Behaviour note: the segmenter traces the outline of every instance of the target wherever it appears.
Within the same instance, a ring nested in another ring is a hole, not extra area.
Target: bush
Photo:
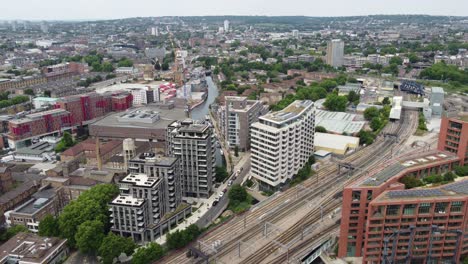
[[[225,181],[228,177],[228,173],[226,169],[226,167],[222,166],[223,167],[217,166],[216,165],[215,172],[215,181],[219,183]]]
[[[399,181],[405,185],[405,189],[410,189],[422,186],[424,185],[422,181],[412,176],[405,176]]]
[[[464,165],[466,166],[456,166],[454,170],[455,174],[462,177],[464,176],[468,176],[468,165]]]
[[[178,249],[182,248],[189,244],[190,242],[194,240],[201,234],[202,230],[200,230],[198,226],[194,224],[193,224],[189,226],[184,230],[178,230],[172,233],[167,234],[167,238],[166,242],[168,250]]]
[[[449,172],[445,173],[443,177],[444,179],[444,181],[450,182],[454,181],[455,177],[456,179],[456,174],[455,176],[452,172]]]
[[[364,112],[364,118],[369,121],[370,121],[374,118],[379,117],[380,115],[379,111],[377,107],[368,107]]]
[[[324,133],[328,132],[327,131],[324,127],[320,126],[316,126],[315,128],[315,132]]]
[[[431,175],[426,177],[422,180],[425,182],[431,184],[439,183],[444,181],[444,177],[441,175]]]

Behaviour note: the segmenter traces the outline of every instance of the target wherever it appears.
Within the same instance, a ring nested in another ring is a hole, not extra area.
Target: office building
[[[418,236],[409,239],[408,233],[401,234],[397,243],[398,247],[394,252],[397,259],[401,260],[401,256],[411,257],[410,263],[415,263],[419,257],[427,257],[429,244],[428,227],[448,225],[449,229],[459,228],[459,220],[451,217],[449,211],[434,209],[440,203],[446,206],[455,201],[467,199],[468,189],[464,189],[463,193],[446,191],[453,187],[444,186],[439,189],[424,188],[416,189],[407,189],[403,183],[405,177],[413,177],[419,179],[436,174],[441,174],[451,171],[459,162],[459,158],[447,152],[433,151],[411,155],[390,160],[364,174],[364,176],[349,184],[343,189],[342,213],[338,257],[363,257],[363,263],[381,263],[385,252],[385,239],[393,240],[391,236],[395,230],[406,231],[411,227]],[[451,249],[451,258],[455,247],[448,246],[441,251]],[[443,255],[438,254],[437,258],[441,259],[449,255],[445,251]],[[409,242],[414,243],[413,247],[408,246]],[[386,252],[393,252],[388,247]],[[424,218],[417,214],[425,214]],[[399,244],[408,245],[404,248]],[[386,263],[396,263],[394,260]],[[452,223],[447,222],[450,217]],[[466,207],[466,202],[462,205]]]
[[[225,20],[224,23],[224,33],[228,33],[230,29],[230,22],[227,20]]]
[[[276,190],[289,180],[302,168],[314,151],[315,109],[314,103],[309,100],[296,100],[283,110],[265,115],[260,117],[258,122],[252,124],[250,133],[251,141],[251,175],[259,181],[261,190]]]
[[[253,123],[258,121],[259,116],[263,115],[266,111],[261,102],[256,100],[248,100],[247,97],[231,96],[225,96],[225,112],[224,119],[225,123],[220,124],[225,127],[221,129],[225,132],[225,139],[230,148],[238,147],[242,151],[250,150],[250,127]]]
[[[209,124],[198,122],[189,119],[187,120],[173,122],[167,129],[167,153],[171,156],[178,158],[180,162],[181,166],[182,186],[183,196],[190,197],[207,198],[211,195],[215,170],[215,153],[214,136],[213,131]]]
[[[169,230],[174,221],[177,223],[191,212],[191,207],[181,203],[181,183],[179,162],[177,158],[160,156],[153,153],[143,153],[129,160],[128,167],[130,174],[119,182],[120,194],[110,204],[112,231],[126,237],[130,237],[137,243],[153,241]]]
[[[29,233],[21,233],[23,232],[17,234],[0,246],[0,263],[36,264],[50,264],[63,263],[67,258],[69,251],[67,244],[67,240],[53,237],[48,238],[46,237],[41,237],[35,234]]]
[[[339,67],[343,66],[344,62],[344,45],[345,47],[344,41],[343,41],[339,39],[336,39],[329,41],[327,47],[327,55],[326,60],[327,64],[332,66],[335,67]]]
[[[438,149],[441,151],[446,151],[458,156],[460,160],[460,165],[468,165],[468,113],[458,112],[447,112],[443,114],[442,118],[440,131],[438,145]]]

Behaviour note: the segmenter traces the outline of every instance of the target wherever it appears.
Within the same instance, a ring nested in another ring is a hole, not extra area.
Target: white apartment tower
[[[124,165],[124,169],[127,170],[128,168],[128,163],[136,154],[136,150],[135,141],[131,138],[127,138],[123,140],[123,151]]]
[[[345,42],[340,39],[336,39],[329,41],[327,47],[327,61],[326,59],[327,64],[332,66],[335,67],[339,67],[343,66],[344,62],[344,43]]]
[[[224,33],[228,33],[229,32],[229,28],[230,24],[229,20],[225,20],[224,23]]]
[[[281,111],[270,113],[260,117],[258,122],[252,124],[250,132],[251,140],[251,175],[259,181],[261,190],[276,190],[289,180],[302,168],[314,151],[315,109],[313,101],[307,100],[297,100]]]

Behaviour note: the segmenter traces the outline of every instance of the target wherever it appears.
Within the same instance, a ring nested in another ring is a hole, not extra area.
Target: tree
[[[405,185],[405,189],[410,189],[422,186],[425,184],[420,180],[418,179],[413,176],[405,176],[399,181]]]
[[[163,71],[167,71],[169,68],[169,64],[166,62],[164,62],[161,67]]]
[[[153,242],[149,242],[146,246],[138,248],[136,252],[132,255],[132,264],[149,264],[163,257],[164,253],[164,249],[158,244]]]
[[[34,96],[35,94],[33,89],[29,88],[24,90],[24,94]]]
[[[91,66],[92,66],[92,71],[97,72],[101,72],[102,70],[102,65],[98,62],[93,62]]]
[[[327,130],[322,126],[316,126],[315,128],[315,132],[323,133],[327,133]]]
[[[375,117],[371,120],[370,125],[370,126],[373,131],[377,131],[382,125],[382,122],[380,118],[379,117]]]
[[[56,237],[60,236],[58,219],[57,219],[53,216],[49,214],[48,214],[40,221],[39,226],[38,225],[39,230],[38,234],[41,236],[50,237]]]
[[[90,253],[94,254],[98,251],[104,238],[104,225],[101,221],[95,220],[90,221],[86,221],[79,225],[77,232],[75,236],[76,244],[79,250],[84,253]]]
[[[87,221],[97,220],[104,224],[104,230],[103,234],[108,232],[109,227],[108,216],[109,218],[108,204],[114,197],[118,195],[119,191],[118,187],[116,185],[108,184],[98,184],[80,195],[77,199],[72,201],[66,206],[64,208],[62,212],[59,216],[59,227],[61,236],[67,239],[70,246],[73,247],[76,245],[75,236],[80,225]]]
[[[136,247],[135,243],[129,238],[125,238],[121,236],[115,234],[110,231],[107,236],[103,239],[98,251],[99,254],[102,258],[102,262],[105,264],[112,264],[115,258],[119,257],[121,253],[125,253],[129,257],[133,252]],[[147,252],[147,254],[151,254],[151,252]],[[143,261],[139,263],[144,263]],[[149,261],[145,263],[150,263]]]
[[[456,179],[456,174],[455,176],[452,172],[449,172],[445,173],[443,177],[445,179],[443,180],[449,182],[454,181],[455,177]]]
[[[294,55],[294,51],[291,49],[286,49],[284,53],[285,58],[286,57]]]
[[[201,230],[194,224],[192,224],[185,229],[181,231],[180,230],[176,230],[176,231],[167,235],[166,243],[167,247],[169,250],[182,248],[195,239],[201,234]]]
[[[113,67],[112,63],[109,62],[105,62],[103,63],[101,68],[103,72],[112,72],[114,71],[114,67]]]
[[[358,102],[359,104],[360,96],[354,91],[350,91],[347,96],[348,102],[357,104]]]
[[[420,61],[420,58],[414,53],[410,53],[408,56],[410,63],[416,63]]]
[[[234,148],[234,153],[235,157],[239,157],[239,147],[236,145]]]
[[[75,144],[71,135],[69,132],[64,132],[62,138],[55,148],[56,152],[61,152],[67,149]]]
[[[334,93],[327,95],[325,102],[324,101],[324,105],[328,110],[333,111],[339,111],[344,112],[346,109],[347,101],[348,101],[346,97],[344,96],[340,96]]]
[[[234,184],[229,191],[228,196],[230,200],[238,202],[244,202],[247,198],[247,193],[246,189],[242,186],[238,184]]]
[[[389,64],[391,64],[402,65],[403,61],[403,59],[398,56],[395,56],[391,58],[389,62]]]
[[[50,99],[51,95],[51,91],[49,90],[45,90],[43,93],[43,94],[45,97],[49,97]]]
[[[390,105],[391,103],[389,97],[384,97],[383,101],[382,99],[382,104],[385,105]]]
[[[132,67],[133,65],[133,61],[127,58],[122,58],[118,63],[118,67]]]
[[[368,145],[372,144],[375,138],[375,137],[371,132],[362,130],[358,133],[358,137],[360,138],[360,144],[363,144]]]
[[[456,166],[454,170],[455,174],[461,177],[466,176],[468,176],[468,165],[464,165],[466,166]]]
[[[226,179],[228,178],[228,173],[225,167],[223,166],[216,166],[215,171],[215,181],[218,182],[222,182]]]
[[[364,114],[364,118],[369,121],[376,117],[379,117],[380,114],[378,108],[376,107],[370,107],[366,109],[365,108]]]
[[[26,226],[22,225],[14,225],[9,228],[4,232],[1,233],[0,237],[0,241],[6,241],[8,240],[17,234],[21,232],[29,232],[28,228]]]

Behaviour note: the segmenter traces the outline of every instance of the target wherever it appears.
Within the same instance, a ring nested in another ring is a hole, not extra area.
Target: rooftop
[[[121,194],[117,196],[111,203],[117,205],[137,206],[139,207],[140,206],[144,204],[145,200],[145,199],[134,198],[133,196],[127,195],[123,195]]]
[[[157,165],[167,167],[172,166],[177,160],[177,158],[169,157],[158,155],[154,153],[143,153],[131,159],[130,162],[140,162],[144,161],[145,162],[149,162],[155,165]]]
[[[392,162],[387,166],[383,165],[378,171],[378,172],[369,177],[362,178],[355,182],[355,185],[362,186],[379,186],[387,181],[393,177],[398,175],[405,170],[420,166],[439,163],[439,162],[450,161],[457,161],[459,157],[446,153],[437,151],[432,153],[426,153],[420,154],[411,158],[402,158],[398,160]]]
[[[5,264],[10,255],[14,258],[19,256],[21,260],[20,263],[47,263],[49,256],[64,246],[67,240],[65,239],[53,238],[47,238],[41,237],[35,234],[29,233],[19,233],[0,246],[0,261]]]
[[[151,187],[157,184],[160,182],[160,178],[156,177],[150,177],[146,174],[140,173],[132,173],[128,175],[127,176],[119,182],[124,183],[129,183],[139,187]]]
[[[285,108],[283,110],[267,114],[261,117],[261,119],[268,121],[270,121],[280,123],[286,122],[293,119],[298,117],[299,116],[310,107],[314,106],[314,102],[310,100],[297,100],[295,101]]]

